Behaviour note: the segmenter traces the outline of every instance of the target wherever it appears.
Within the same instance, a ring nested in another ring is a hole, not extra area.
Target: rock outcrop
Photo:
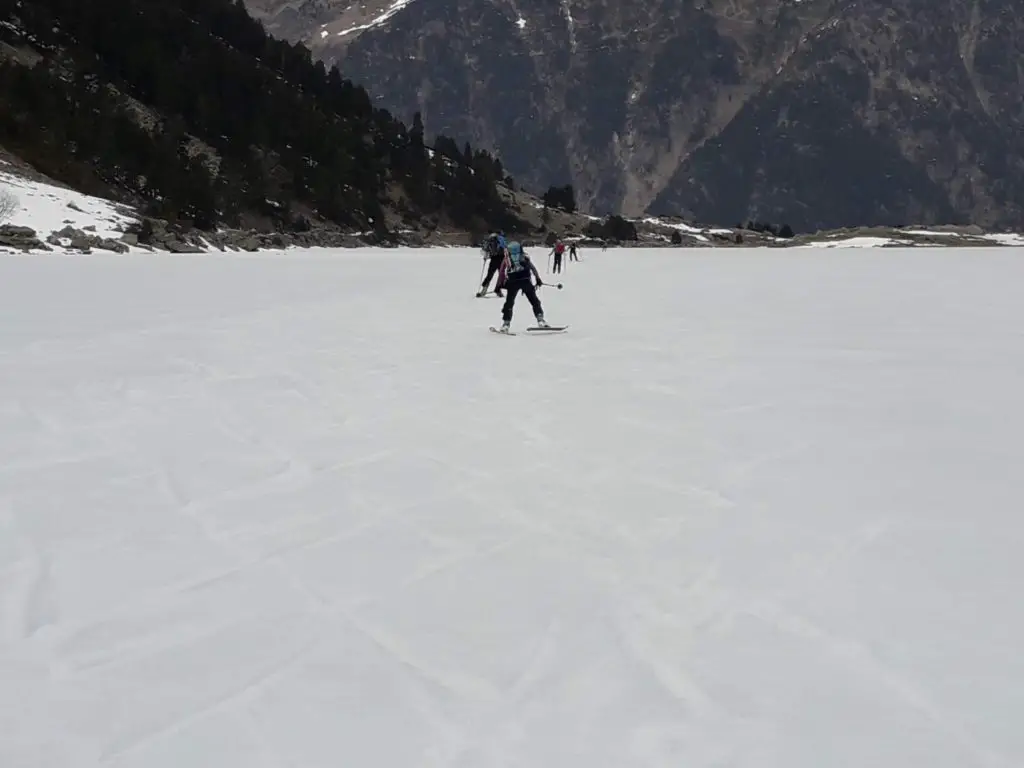
[[[10,247],[21,251],[38,250],[49,250],[46,245],[38,239],[36,231],[28,227],[9,225],[0,225],[0,247]]]
[[[88,230],[93,228],[77,229],[67,225],[61,230],[50,234],[47,238],[47,242],[51,245],[90,254],[93,249],[121,253],[127,253],[129,249],[128,245],[122,241],[98,236]]]

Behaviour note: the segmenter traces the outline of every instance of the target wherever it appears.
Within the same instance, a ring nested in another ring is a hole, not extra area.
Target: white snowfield
[[[43,240],[52,233],[70,226],[75,229],[94,227],[94,233],[101,237],[118,238],[127,226],[139,218],[131,209],[108,200],[88,195],[69,189],[29,179],[15,173],[0,171],[0,191],[6,191],[18,200],[18,207],[8,223],[17,226],[32,227]]]
[[[549,321],[572,323],[569,333],[534,338],[523,331],[533,318],[520,298],[510,338],[492,334],[501,301],[472,298],[481,260],[473,250],[300,252],[236,255],[0,257],[0,766],[7,768],[482,768],[627,768],[1018,767],[1024,764],[1024,471],[1024,303],[1024,249],[588,250],[560,276],[565,290],[540,289]]]

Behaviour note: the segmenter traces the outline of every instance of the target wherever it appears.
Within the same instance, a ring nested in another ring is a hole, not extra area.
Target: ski
[[[526,330],[534,334],[555,333],[565,332],[570,327],[568,325],[564,326],[546,326],[548,327],[535,326],[527,327]],[[491,325],[488,329],[492,332],[503,335],[515,336],[517,332],[507,331],[503,331]]]

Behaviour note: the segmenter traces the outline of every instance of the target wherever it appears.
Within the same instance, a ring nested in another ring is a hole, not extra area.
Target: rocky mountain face
[[[414,0],[308,0],[246,0],[246,5],[251,15],[261,21],[274,36],[295,42],[300,41],[315,51],[323,50],[326,55],[336,57],[345,48],[347,44],[372,27],[381,25]]]
[[[374,93],[381,104],[405,119],[420,110],[427,132],[460,136],[496,150],[513,177],[535,187],[572,182],[581,205],[595,212],[671,214],[728,225],[749,219],[787,222],[800,231],[855,225],[974,222],[986,227],[1024,227],[1024,15],[1012,0],[658,0],[246,0],[273,33],[305,41],[319,57]]]

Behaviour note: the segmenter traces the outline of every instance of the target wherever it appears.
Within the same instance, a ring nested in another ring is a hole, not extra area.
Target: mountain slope
[[[1024,224],[1024,117],[1018,96],[1024,89],[1024,19],[1009,0],[952,0],[941,5],[921,0],[714,0],[701,4],[661,0],[559,0],[415,0],[379,24],[344,36],[325,34],[323,25],[340,12],[329,8],[289,33],[315,44],[317,54],[378,95],[380,104],[405,115],[420,110],[427,132],[457,133],[500,152],[510,173],[537,186],[555,179],[574,183],[582,205],[596,211],[685,215],[726,224],[750,218],[784,220],[801,229],[857,225],[972,221],[991,228]],[[251,0],[271,9],[275,0]]]
[[[496,157],[440,136],[433,149],[425,145],[421,124],[408,126],[374,105],[367,93],[311,59],[307,48],[271,39],[240,3],[225,0],[128,0],[114,5],[100,17],[88,5],[72,0],[3,0],[0,9],[0,143],[55,179],[97,194],[112,194],[148,205],[148,212],[210,228],[223,220],[233,225],[260,220],[285,228],[309,227],[311,218],[345,229],[372,230],[382,236],[404,221],[408,226],[426,219],[477,231],[500,225],[513,230],[520,226],[497,188],[506,175]]]
[[[337,48],[356,38],[358,34],[386,22],[415,0],[334,0],[249,0],[247,6],[254,17],[261,21],[275,36],[283,38],[302,38],[314,52],[321,47]],[[313,35],[308,34],[310,29],[316,29]]]

